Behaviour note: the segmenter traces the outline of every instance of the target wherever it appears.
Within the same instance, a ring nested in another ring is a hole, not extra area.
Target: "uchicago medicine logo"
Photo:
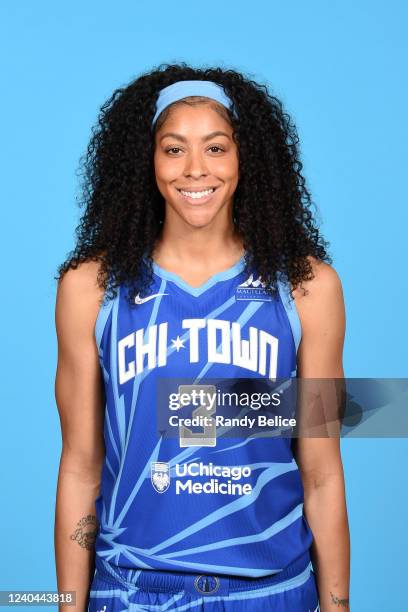
[[[151,481],[154,488],[158,493],[162,493],[166,491],[169,487],[170,483],[170,473],[169,464],[165,462],[151,462]]]
[[[193,495],[201,494],[244,495],[248,495],[252,493],[252,486],[251,481],[252,471],[249,466],[220,466],[212,464],[205,464],[201,462],[194,462],[189,464],[175,464],[175,491],[177,495],[182,493],[195,494]],[[170,467],[169,463],[163,462],[151,462],[151,482],[155,490],[159,493],[167,491],[170,485]]]

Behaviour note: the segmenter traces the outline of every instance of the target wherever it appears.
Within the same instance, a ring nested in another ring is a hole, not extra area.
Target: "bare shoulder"
[[[336,317],[340,325],[344,319],[344,301],[342,285],[340,278],[336,270],[332,266],[309,255],[308,259],[312,267],[313,277],[312,279],[305,281],[292,292],[301,321],[302,327],[305,329],[308,325],[321,322],[323,318],[331,318]]]
[[[311,265],[313,276],[312,280],[302,281],[301,286],[296,287],[293,293],[295,300],[300,302],[307,299],[308,302],[311,302],[322,297],[322,295],[326,295],[335,292],[342,292],[342,286],[340,278],[336,270],[330,265],[311,256],[306,257]]]
[[[82,263],[75,269],[70,269],[63,275],[58,284],[56,300],[56,320],[57,332],[63,333],[65,330],[67,333],[93,335],[93,329],[102,300],[104,292],[102,288],[98,285],[97,279],[100,266],[100,262],[91,261]]]
[[[97,276],[100,268],[100,263],[95,261],[82,262],[76,269],[69,269],[60,280],[58,287],[59,291],[70,292],[86,292],[86,293],[95,291],[98,292]]]

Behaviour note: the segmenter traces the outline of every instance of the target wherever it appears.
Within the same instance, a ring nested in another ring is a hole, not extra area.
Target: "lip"
[[[205,188],[199,189],[195,189],[193,190],[197,192],[200,191],[204,191],[208,189],[214,189],[214,191],[207,196],[204,196],[198,199],[187,196],[182,193],[181,192],[181,188],[177,188],[177,190],[180,195],[183,199],[183,200],[193,204],[198,205],[207,202],[213,197],[219,187],[210,186]]]

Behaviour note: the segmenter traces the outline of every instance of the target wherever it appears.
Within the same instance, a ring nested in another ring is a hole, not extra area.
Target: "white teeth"
[[[191,192],[180,190],[180,192],[184,195],[193,199],[198,199],[202,197],[204,197],[211,194],[214,190],[215,189],[209,189],[209,190],[198,192]]]

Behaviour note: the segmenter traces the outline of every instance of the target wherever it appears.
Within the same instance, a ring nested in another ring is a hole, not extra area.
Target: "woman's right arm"
[[[56,568],[58,591],[76,591],[76,606],[62,606],[58,609],[83,612],[87,609],[89,590],[94,570],[94,542],[98,527],[95,510],[95,500],[99,493],[101,472],[105,451],[103,439],[104,391],[94,331],[95,324],[103,291],[97,286],[96,279],[99,264],[92,262],[82,264],[75,270],[69,269],[59,282],[56,301],[55,320],[58,344],[58,361],[55,382],[55,394],[61,425],[62,445],[57,488],[54,532]]]

